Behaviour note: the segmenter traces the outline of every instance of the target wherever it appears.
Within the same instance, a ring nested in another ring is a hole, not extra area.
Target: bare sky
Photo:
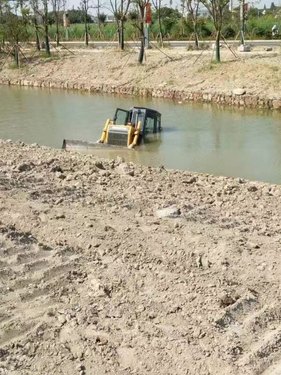
[[[249,1],[248,3],[254,7],[263,8],[264,4],[268,7],[270,7],[270,6],[273,1],[276,6],[281,6],[281,0],[259,0],[257,1]],[[67,0],[67,9],[71,9],[74,7],[76,10],[79,6],[81,0]],[[108,9],[109,8],[108,4],[109,2],[108,0],[104,2],[102,0],[101,3],[105,4],[105,9],[102,11],[107,14],[109,14],[110,13]],[[180,2],[179,0],[173,0],[173,7],[179,6]],[[166,0],[166,5],[164,0],[163,5],[169,6],[170,0]],[[94,5],[95,5],[97,1],[95,0],[91,0],[93,4]],[[97,12],[94,10],[90,13],[94,14]],[[236,1],[238,4],[238,0],[234,0],[234,4]]]

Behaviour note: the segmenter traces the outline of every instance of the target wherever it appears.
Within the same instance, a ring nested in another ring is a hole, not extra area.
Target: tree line
[[[139,63],[143,62],[145,48],[148,43],[148,30],[162,47],[165,40],[172,37],[181,38],[188,37],[193,40],[195,50],[199,48],[199,39],[211,37],[215,40],[216,50],[216,60],[220,62],[220,42],[222,38],[236,38],[245,26],[245,21],[252,29],[252,37],[272,37],[271,28],[281,17],[280,9],[272,3],[270,9],[261,11],[254,8],[248,9],[244,0],[240,0],[240,7],[229,9],[229,0],[181,0],[180,10],[169,7],[163,5],[163,0],[133,0],[108,0],[107,5],[101,3],[101,0],[81,0],[78,9],[66,10],[66,0],[0,0],[0,48],[9,43],[16,62],[18,61],[19,46],[21,41],[34,40],[38,50],[44,49],[47,56],[50,56],[50,34],[54,37],[56,45],[60,46],[61,38],[67,39],[74,24],[84,36],[85,44],[88,45],[93,21],[96,32],[95,39],[107,39],[105,29],[110,29],[113,34],[117,36],[119,47],[123,51],[125,47],[125,37],[130,38],[133,32],[140,41],[140,51],[138,59]],[[107,23],[107,14],[112,14],[111,23]],[[93,12],[97,13],[95,19],[91,16]],[[241,21],[241,6],[242,6],[242,19]],[[201,15],[204,9],[206,14]]]

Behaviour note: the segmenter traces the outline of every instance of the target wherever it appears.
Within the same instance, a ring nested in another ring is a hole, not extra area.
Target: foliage
[[[55,13],[56,12],[52,11],[48,13],[49,25],[51,25],[55,23],[56,15],[55,17]],[[63,22],[63,13],[65,12],[61,11],[59,12],[58,13],[58,18],[61,25]]]
[[[70,22],[70,24],[80,24],[84,22],[84,18],[85,18],[84,12],[80,9],[76,10],[77,9],[73,9],[66,12],[68,13],[68,17]],[[87,22],[89,23],[93,22],[93,21],[90,15],[87,15]]]
[[[198,24],[199,34],[202,39],[206,39],[210,37],[213,33],[214,28],[212,24],[212,23],[207,20],[203,19],[199,19]]]
[[[266,14],[258,17],[254,17],[254,16],[249,17],[246,23],[246,31],[248,34],[250,38],[272,39],[272,34],[271,30],[273,25],[275,24],[280,25],[280,21],[281,17],[280,17],[278,22],[278,18],[275,18],[275,16],[271,14]],[[281,31],[279,26],[279,28],[279,34]]]
[[[248,17],[246,21],[246,37],[250,39],[266,38],[271,37],[271,29],[274,24],[280,25],[279,32],[281,32],[281,16],[277,20],[273,14],[254,16],[250,15],[256,12],[253,11],[248,13]],[[173,20],[168,20],[164,25],[163,29],[166,40],[169,39],[183,38],[190,39],[192,32],[192,25],[190,20],[180,17]],[[222,30],[222,34],[226,39],[230,38],[231,39],[236,37],[239,31],[239,14],[236,13],[230,17],[226,12],[226,20],[224,23]],[[201,40],[207,40],[214,37],[214,26],[209,18],[198,17],[198,33]],[[131,11],[128,16],[128,19],[125,25],[125,40],[136,40],[138,32],[136,30],[133,26],[133,23],[139,18],[136,12]],[[69,39],[82,40],[84,33],[82,22],[71,22],[69,29]],[[115,36],[117,39],[117,26],[113,23],[108,23],[104,31],[104,40],[113,40]],[[153,21],[151,27],[152,36],[156,38],[158,32],[158,28],[156,20],[156,11],[152,16]],[[98,39],[98,28],[96,24],[91,23],[89,33],[92,39]],[[50,33],[52,36],[52,26],[50,29]]]
[[[232,25],[225,25],[222,30],[222,34],[224,38],[228,39],[235,38],[238,33],[237,27],[236,27]]]
[[[28,40],[27,23],[29,13],[28,9],[25,9],[21,4],[21,16],[19,16],[13,12],[11,6],[8,2],[1,2],[0,15],[0,33],[3,43],[8,41],[10,44],[9,49],[14,58],[14,63],[16,67],[20,67],[20,46],[18,42]]]
[[[205,6],[208,11],[213,23],[216,33],[216,39],[215,43],[216,47],[216,61],[220,63],[220,43],[221,33],[224,21],[225,21],[225,16],[227,13],[227,6],[229,2],[229,0],[201,0],[202,4]]]
[[[169,18],[167,19],[178,20],[182,17],[179,11],[176,9],[171,8],[163,6],[159,11],[158,10],[155,12],[155,16],[158,16],[158,11],[159,12],[162,19]]]
[[[28,39],[28,34],[26,26],[26,21],[25,17],[22,16],[20,17],[16,15],[8,8],[6,8],[6,11],[2,14],[1,19],[1,35],[4,40],[8,41],[13,44],[18,42],[20,41],[24,41]]]
[[[247,17],[248,18],[252,18],[257,17],[259,16],[259,12],[261,12],[256,8],[252,7],[248,10]]]
[[[128,19],[132,22],[137,22],[139,18],[139,15],[137,11],[135,10],[131,10],[128,14]]]
[[[106,22],[106,18],[107,18],[106,14],[102,13],[101,12],[98,16],[98,19],[101,24],[105,24]]]
[[[160,15],[162,23],[163,33],[164,37],[172,34],[172,30],[177,24],[181,18],[181,14],[178,11],[178,10],[166,7],[162,7],[162,8],[156,11],[153,15],[153,19],[158,18],[158,15]],[[177,33],[177,31],[175,27],[175,36]]]
[[[34,27],[31,22],[34,17],[33,12],[27,8],[22,9],[24,13],[22,17],[20,10],[16,13],[11,9],[7,0],[0,0],[0,38],[13,43],[16,41],[35,40],[34,31]],[[150,27],[150,38],[155,40],[158,38],[159,32],[158,15],[160,15],[163,34],[166,42],[173,39],[181,39],[192,40],[194,32],[191,17],[182,17],[178,10],[163,6],[152,13],[152,24]],[[278,8],[272,10],[268,9],[265,14],[252,7],[247,14],[245,25],[246,39],[261,39],[272,38],[272,26],[276,24],[279,29],[279,34],[276,38],[281,38],[281,12]],[[100,23],[107,26],[102,29],[102,36],[96,23],[94,23],[90,15],[87,16],[89,40],[93,41],[101,39],[111,41],[113,40],[118,41],[118,27],[116,23],[106,23],[105,14],[100,13]],[[82,10],[71,9],[67,11],[70,23],[68,30],[68,36],[69,40],[78,40],[83,41],[85,36],[84,13]],[[239,10],[235,9],[231,14],[228,9],[224,9],[223,18],[223,23],[221,31],[223,37],[227,39],[233,39],[239,34]],[[139,40],[139,30],[134,26],[139,20],[139,14],[131,6],[130,13],[125,16],[124,31],[124,36],[125,40]],[[215,37],[215,28],[210,17],[198,17],[197,28],[200,41],[208,40]],[[54,12],[50,11],[48,14],[49,24],[49,34],[52,41],[56,40],[56,28],[54,23],[55,19]],[[66,34],[62,24],[62,18],[63,12],[59,11],[59,32],[61,41],[65,40]],[[38,31],[41,42],[44,37],[44,31],[43,26],[39,24]]]

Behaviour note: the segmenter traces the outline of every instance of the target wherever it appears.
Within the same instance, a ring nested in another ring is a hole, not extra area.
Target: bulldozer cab
[[[130,125],[136,128],[140,124],[140,132],[142,136],[151,133],[156,133],[161,131],[161,115],[158,111],[147,108],[141,107],[134,107],[129,110],[125,110],[117,107],[113,121],[114,125]]]
[[[130,113],[128,110],[120,109],[122,108],[117,108],[113,119],[113,123],[116,125],[127,125],[129,121]]]
[[[146,140],[146,135],[158,133],[161,131],[161,114],[157,111],[152,109],[141,107],[133,107],[128,110],[117,108],[113,119],[108,119],[105,124],[101,136],[96,143],[82,141],[68,140],[64,140],[62,148],[65,149],[93,148],[99,145],[110,146],[127,147],[131,149],[138,145],[142,140]],[[148,136],[147,141],[149,141]]]

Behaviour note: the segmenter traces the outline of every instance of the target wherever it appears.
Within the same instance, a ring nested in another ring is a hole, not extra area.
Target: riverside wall
[[[44,88],[53,89],[59,89],[76,90],[94,93],[105,93],[144,97],[149,97],[162,98],[185,102],[211,103],[216,104],[237,107],[281,110],[281,98],[271,97],[273,98],[247,94],[246,91],[239,89],[230,93],[226,93],[202,91],[194,91],[178,90],[165,88],[138,87],[131,85],[126,85],[126,86],[102,84],[91,85],[87,83],[68,81],[36,80],[16,79],[0,79],[0,85],[18,86]]]

